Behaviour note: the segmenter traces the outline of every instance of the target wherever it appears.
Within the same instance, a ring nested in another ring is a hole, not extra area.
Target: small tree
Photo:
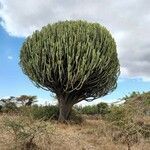
[[[21,96],[16,98],[17,102],[21,102],[22,106],[30,106],[34,103],[38,101],[36,99],[38,98],[36,96],[32,96],[22,95]]]
[[[24,43],[21,49],[20,60],[20,64],[23,71],[33,82],[36,86],[52,92],[56,94],[59,104],[59,121],[63,122],[68,119],[72,106],[77,103],[83,100],[90,101],[105,95],[113,91],[116,87],[116,83],[119,73],[119,62],[117,57],[116,46],[115,42],[108,30],[104,27],[97,23],[88,23],[85,21],[64,21],[43,27],[41,31],[35,31],[32,36],[29,36]]]

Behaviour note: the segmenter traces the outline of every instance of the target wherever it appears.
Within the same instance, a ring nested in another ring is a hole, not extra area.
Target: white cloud
[[[99,99],[94,100],[90,102],[88,102],[84,100],[76,104],[76,105],[81,106],[98,105],[97,104],[101,102],[105,102],[109,104],[110,104],[117,101],[116,99],[110,99],[112,100],[108,99],[107,100],[103,99],[99,98]],[[51,100],[47,100],[43,98],[40,98],[39,96],[37,104],[46,105],[50,104],[51,105],[57,105],[58,103],[57,99],[52,98]]]
[[[0,99],[7,99],[11,97],[9,96],[2,96],[4,97],[0,97]]]
[[[57,105],[58,102],[57,99],[56,99],[53,97],[51,97],[51,100],[48,100],[44,98],[40,97],[38,97],[37,102],[37,104],[46,105],[50,105],[48,104],[53,105]]]
[[[13,58],[13,56],[8,56],[8,58],[7,56],[8,60],[12,60]]]
[[[82,106],[89,106],[96,105],[101,102],[105,102],[109,104],[117,102],[117,100],[115,99],[110,99],[112,100],[108,99],[107,100],[103,99],[100,98],[93,101],[89,102],[88,102],[84,100],[74,105],[80,106],[84,107]],[[44,98],[38,97],[37,100],[38,101],[34,104],[43,105],[50,105],[48,104],[53,105],[57,105],[58,103],[57,99],[51,97],[51,100],[48,100]],[[0,99],[5,99],[10,98],[10,96],[6,96],[4,97],[0,97]],[[0,104],[3,104],[1,101]]]
[[[142,77],[143,82],[150,82],[150,78],[148,77]]]
[[[116,0],[112,1],[108,0],[61,0],[28,0],[24,1],[16,0],[0,0],[1,3],[0,8],[1,25],[3,26],[10,35],[22,37],[27,36],[32,33],[36,29],[40,29],[44,25],[62,20],[68,20],[72,19],[74,20],[79,19],[83,19],[94,22],[98,22],[103,25],[107,27],[112,33],[116,40],[118,51],[121,67],[121,75],[129,78],[134,77],[142,78],[145,82],[150,80],[150,39],[149,41],[150,29],[149,27],[150,23],[150,0],[128,0],[124,1]]]
[[[92,105],[90,106],[95,105],[96,105],[101,102],[105,102],[109,104],[110,104],[117,101],[116,99],[106,99],[108,100],[99,98],[90,102],[85,101],[85,100],[78,103],[77,105],[80,106],[87,106]]]
[[[102,99],[96,99],[96,100],[89,102],[85,101],[85,100],[78,103],[77,105],[80,106],[95,105],[99,103],[102,102]]]

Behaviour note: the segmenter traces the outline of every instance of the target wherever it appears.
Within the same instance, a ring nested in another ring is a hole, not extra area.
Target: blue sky
[[[25,39],[26,38],[18,38],[9,36],[9,35],[0,25],[0,69],[1,67],[0,72],[0,97],[11,96],[18,96],[24,94],[34,95],[38,95],[39,97],[46,98],[50,99],[49,94],[48,92],[44,92],[40,89],[37,89],[25,75],[23,74],[19,65],[19,54],[21,46]]]
[[[37,2],[36,0],[36,5],[31,8],[31,4],[35,2],[35,0],[28,1],[24,4],[18,0],[8,0],[6,3],[4,0],[0,0],[0,97],[13,96],[17,96],[25,94],[30,95],[37,95],[40,102],[49,101],[53,100],[50,93],[41,89],[36,88],[28,78],[23,74],[19,65],[19,57],[20,49],[26,37],[32,33],[36,29],[40,29],[44,25],[55,22],[59,20],[82,19],[95,22],[98,22],[107,27],[111,32],[115,38],[121,66],[121,75],[118,81],[118,86],[116,90],[112,93],[100,99],[99,101],[103,100],[109,102],[114,101],[134,91],[139,91],[141,92],[150,90],[150,43],[149,39],[150,31],[148,23],[150,24],[150,9],[148,4],[146,5],[141,0],[137,0],[136,3],[132,0],[130,1],[126,1],[126,3],[115,0],[112,5],[108,5],[107,1],[103,1],[103,3],[99,3],[99,1],[95,0],[87,0],[86,4],[80,1],[79,0],[80,6],[73,2],[66,0],[59,8],[59,0],[57,0],[54,2],[47,0],[44,5],[41,0]],[[143,22],[139,23],[138,17],[137,19],[136,16],[143,19]],[[82,13],[80,7],[84,6],[84,10]],[[46,15],[49,10],[52,13],[48,16]],[[127,7],[129,12],[125,13],[121,13],[124,9],[124,12],[127,11]],[[106,14],[108,9],[111,11]],[[53,9],[54,5],[56,9]],[[116,19],[114,22],[114,18]]]
[[[25,39],[26,38],[18,38],[10,36],[9,35],[3,28],[4,27],[0,26],[0,69],[0,97],[13,96],[18,96],[23,94],[32,95],[37,95],[41,102],[42,99],[47,101],[52,100],[51,95],[50,93],[41,89],[36,88],[28,78],[23,74],[21,69],[18,63],[19,63],[19,57],[20,49]],[[118,86],[116,90],[112,93],[107,96],[103,97],[102,99],[108,101],[106,102],[110,102],[122,97],[123,96],[132,92],[133,91],[148,91],[150,88],[150,83],[148,82],[143,82],[142,79],[136,79],[120,78],[118,81]]]

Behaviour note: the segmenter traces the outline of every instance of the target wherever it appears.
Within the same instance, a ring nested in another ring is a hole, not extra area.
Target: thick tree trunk
[[[59,103],[59,116],[58,121],[61,122],[66,123],[69,118],[70,113],[72,108],[74,104],[76,104],[81,96],[79,97],[78,98],[77,93],[69,93],[69,95],[67,94],[62,94],[62,92],[58,92],[57,94],[57,98]]]
[[[64,123],[66,123],[69,117],[70,111],[71,113],[72,105],[71,104],[67,104],[61,101],[59,101],[59,116],[58,121]]]

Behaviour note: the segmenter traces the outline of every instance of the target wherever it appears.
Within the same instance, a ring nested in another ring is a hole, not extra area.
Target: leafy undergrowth
[[[115,150],[126,150],[127,146],[122,143],[117,143],[114,141],[114,137],[117,132],[112,127],[108,122],[100,119],[94,119],[89,117],[81,124],[59,124],[54,121],[49,121],[35,120],[30,117],[11,115],[6,114],[0,116],[0,150],[57,150],[110,150],[114,149]],[[148,150],[150,146],[149,141],[142,139],[137,143],[132,146],[132,150]],[[145,118],[146,121],[149,122],[149,118]]]

